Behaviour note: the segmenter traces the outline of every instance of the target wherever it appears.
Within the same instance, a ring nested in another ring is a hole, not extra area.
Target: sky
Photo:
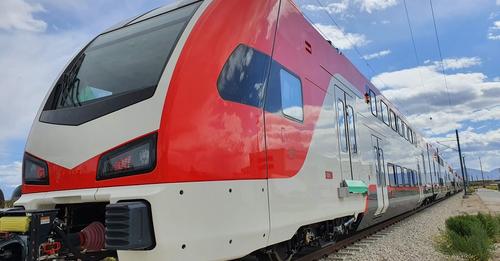
[[[440,59],[429,0],[406,0],[407,19],[403,0],[296,0],[297,4],[318,30],[346,55],[366,77],[370,79],[408,118],[410,123],[432,141],[436,143],[445,158],[457,169],[458,164],[456,152],[446,146],[454,147],[454,129],[460,130],[462,148],[465,153],[468,167],[479,169],[479,156],[485,170],[500,168],[500,0],[432,0],[443,61]],[[8,197],[16,185],[20,184],[22,156],[29,129],[41,102],[57,76],[74,54],[100,32],[121,21],[174,1],[166,0],[0,0],[0,133],[0,187]],[[415,48],[412,43],[409,24],[414,38]]]

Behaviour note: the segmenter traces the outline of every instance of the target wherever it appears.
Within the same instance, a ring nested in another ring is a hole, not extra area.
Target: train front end
[[[262,90],[270,63],[280,7],[286,1],[224,0],[188,0],[154,10],[120,24],[97,36],[75,56],[58,78],[45,98],[33,124],[26,146],[23,165],[23,194],[12,209],[0,211],[0,260],[101,260],[107,257],[121,260],[229,260],[241,257],[268,246],[270,239],[270,221],[266,163],[265,133]],[[249,92],[231,92],[222,87],[228,84],[251,86]],[[230,102],[220,94],[248,95],[240,98],[246,102]]]
[[[154,229],[161,230],[161,226],[153,225],[153,218],[159,224],[162,209],[152,209],[152,205],[159,206],[164,193],[163,188],[157,187],[160,175],[157,164],[161,156],[158,147],[160,127],[166,94],[178,58],[192,28],[208,3],[201,1],[186,1],[160,8],[120,24],[97,36],[75,56],[59,77],[46,97],[34,121],[26,146],[23,164],[23,195],[16,203],[16,208],[0,210],[0,260],[101,260],[106,258],[135,261],[137,256],[149,256],[154,260],[160,260],[158,254],[141,254],[155,249],[157,240]],[[118,251],[130,251],[135,253],[119,255]]]

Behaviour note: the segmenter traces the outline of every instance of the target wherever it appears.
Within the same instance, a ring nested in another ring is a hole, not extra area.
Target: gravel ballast
[[[438,252],[434,247],[434,241],[440,230],[444,230],[445,224],[445,220],[450,217],[465,213],[474,213],[483,209],[474,209],[471,205],[481,207],[477,205],[468,202],[477,200],[473,197],[464,201],[461,193],[430,207],[392,226],[353,245],[352,249],[345,249],[324,259],[324,261],[341,260],[365,260],[369,261],[382,260],[455,260],[458,258],[451,258]],[[362,250],[356,250],[359,245]]]

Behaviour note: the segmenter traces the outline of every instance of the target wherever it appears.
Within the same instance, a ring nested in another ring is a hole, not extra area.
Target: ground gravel
[[[457,257],[451,258],[436,251],[434,247],[435,238],[439,234],[440,230],[444,230],[445,222],[447,218],[461,214],[474,212],[470,205],[476,205],[467,203],[472,199],[463,201],[462,194],[457,194],[446,200],[424,210],[408,218],[393,226],[357,243],[352,246],[324,259],[324,261],[341,260],[365,260],[369,261],[386,260],[461,260]]]

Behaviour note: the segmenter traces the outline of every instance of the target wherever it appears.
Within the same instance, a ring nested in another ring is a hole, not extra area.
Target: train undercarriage
[[[0,260],[8,261],[69,260],[95,261],[100,260],[117,260],[117,250],[147,250],[153,248],[155,244],[149,206],[147,202],[139,201],[121,202],[114,204],[100,203],[84,204],[56,205],[55,209],[34,211],[26,211],[21,208],[16,208],[0,210],[0,231],[9,231],[0,233]]]

